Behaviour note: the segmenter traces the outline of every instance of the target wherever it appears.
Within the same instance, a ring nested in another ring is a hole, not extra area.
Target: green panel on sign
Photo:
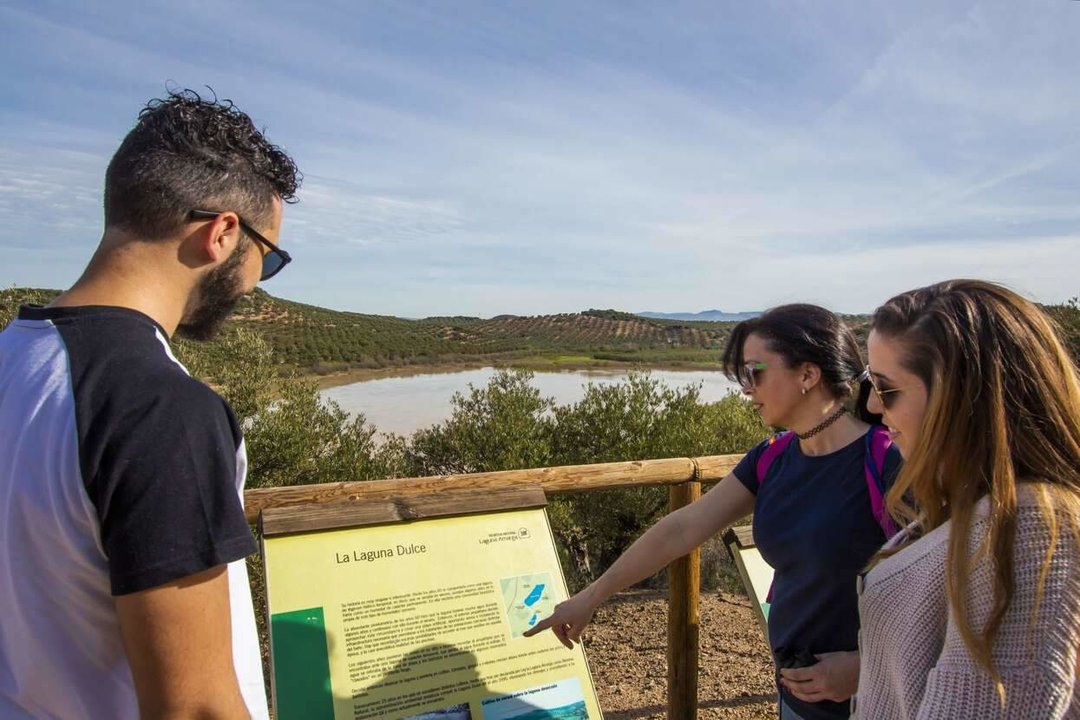
[[[323,608],[317,607],[271,615],[271,637],[273,657],[276,709],[277,720],[335,720]]]

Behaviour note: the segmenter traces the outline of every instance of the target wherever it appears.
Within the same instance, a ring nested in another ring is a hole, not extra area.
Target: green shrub
[[[1065,344],[1077,364],[1080,365],[1080,298],[1074,297],[1065,304],[1047,306],[1043,308],[1055,321]]]
[[[732,393],[718,403],[702,404],[699,385],[674,389],[644,373],[632,373],[626,382],[607,385],[589,384],[583,399],[574,405],[555,408],[552,441],[552,464],[560,465],[672,457],[686,457],[743,452],[768,434],[750,405]],[[668,491],[664,488],[633,488],[590,493],[556,499],[552,512],[554,533],[566,548],[571,563],[564,563],[572,586],[579,586],[591,580],[627,549],[631,543],[668,511]],[[709,588],[728,570],[718,565],[703,568],[703,583]]]
[[[52,301],[60,292],[56,290],[12,287],[4,289],[0,287],[0,330],[7,326],[16,315],[20,306],[26,304],[45,305]]]
[[[411,475],[436,475],[520,469],[545,466],[550,460],[550,413],[553,403],[529,383],[534,373],[520,370],[505,370],[497,373],[484,388],[471,386],[466,394],[457,393],[453,396],[451,417],[444,422],[416,432],[404,450],[406,467]]]

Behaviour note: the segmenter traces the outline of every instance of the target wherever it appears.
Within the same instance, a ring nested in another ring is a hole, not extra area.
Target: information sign
[[[262,519],[272,655],[274,701],[278,720],[345,720],[396,719],[483,720],[598,719],[602,717],[582,648],[567,649],[550,633],[523,639],[522,634],[568,596],[545,511],[542,490],[529,493],[530,502],[471,493],[472,501],[463,496],[387,502],[381,507],[310,509],[299,524],[295,509],[267,510]],[[481,508],[483,512],[446,517],[464,507]],[[343,527],[357,520],[374,524]]]

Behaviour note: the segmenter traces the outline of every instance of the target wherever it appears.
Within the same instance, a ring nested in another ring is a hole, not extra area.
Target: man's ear
[[[207,225],[199,235],[198,248],[207,261],[214,263],[220,263],[229,257],[240,240],[241,228],[238,215],[231,211],[222,213]]]

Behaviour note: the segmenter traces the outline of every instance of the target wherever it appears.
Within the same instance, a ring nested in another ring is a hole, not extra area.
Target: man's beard
[[[246,294],[242,290],[241,268],[248,249],[248,243],[245,238],[223,264],[207,273],[200,282],[197,289],[198,297],[197,304],[191,313],[176,327],[176,334],[181,337],[198,341],[211,340],[216,336],[240,299]]]

